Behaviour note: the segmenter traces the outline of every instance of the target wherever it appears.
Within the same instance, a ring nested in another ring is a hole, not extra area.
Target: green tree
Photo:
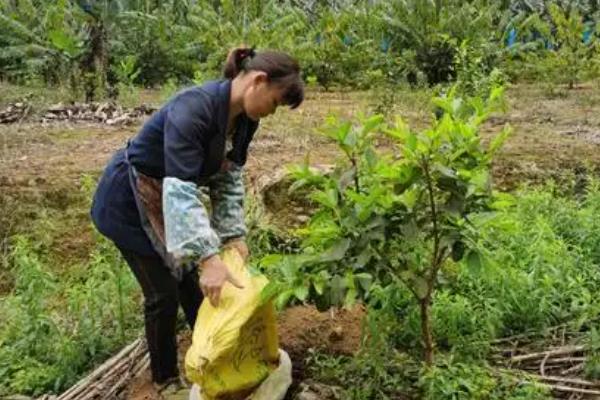
[[[270,256],[263,261],[265,268],[276,266],[280,280],[272,285],[269,290],[280,290],[278,301],[283,304],[293,298],[313,301],[321,308],[351,304],[358,298],[367,298],[372,282],[385,286],[404,285],[411,291],[420,308],[424,361],[432,366],[434,350],[430,312],[440,270],[463,259],[469,268],[478,269],[482,263],[482,256],[477,244],[479,227],[495,200],[491,187],[489,167],[495,153],[510,132],[506,127],[485,149],[478,133],[479,127],[501,98],[502,89],[494,88],[486,102],[478,98],[462,100],[451,91],[447,97],[434,99],[434,103],[444,111],[443,116],[424,131],[414,132],[399,118],[392,128],[384,128],[382,117],[376,116],[363,120],[362,126],[355,127],[349,122],[334,124],[324,131],[338,144],[344,156],[333,173],[326,175],[313,171],[306,165],[294,168],[293,173],[297,180],[294,187],[307,186],[315,189],[310,198],[319,207],[303,231],[302,254],[291,256]],[[394,143],[393,154],[378,154],[373,146],[378,131],[383,131]]]
[[[588,40],[584,42],[584,32],[590,28],[597,31],[597,26],[592,27],[586,24],[577,7],[562,8],[556,4],[549,4],[547,9],[549,17],[547,21],[540,15],[535,16],[529,23],[529,29],[540,33],[543,38],[539,41],[541,50],[530,52],[526,58],[527,62],[533,67],[538,77],[555,84],[567,84],[569,89],[573,89],[577,83],[583,80],[593,78],[598,75],[598,63],[600,58],[598,41],[595,35],[590,35]]]
[[[388,25],[388,34],[397,49],[409,49],[414,52],[414,61],[418,69],[424,73],[429,83],[434,84],[453,80],[456,75],[455,59],[458,45],[466,40],[473,46],[488,42],[495,43],[501,40],[512,14],[498,2],[483,0],[462,1],[456,0],[403,0],[392,2],[381,11],[381,17]],[[483,62],[488,64],[496,62],[498,46],[488,46]],[[415,80],[414,76],[408,79]]]
[[[82,16],[78,9],[71,6],[68,1],[62,0],[39,6],[31,0],[26,0],[10,4],[4,4],[0,9],[0,45],[2,49],[0,56],[0,70],[7,77],[26,78],[40,76],[46,80],[54,83],[59,82],[66,77],[74,84],[78,76],[78,63],[83,52],[84,43],[87,37],[87,33],[80,29],[77,22]]]

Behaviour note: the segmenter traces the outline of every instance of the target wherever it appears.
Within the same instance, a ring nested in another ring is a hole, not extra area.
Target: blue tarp
[[[539,32],[533,32],[533,35],[528,35],[528,37],[521,38],[520,41],[516,28],[510,28],[506,37],[506,46],[509,48],[513,48],[516,44],[520,42],[525,43],[530,41],[534,41],[542,38]],[[585,29],[582,35],[582,39],[583,43],[588,44],[591,42],[594,36],[594,27],[588,24]],[[544,42],[546,49],[553,49],[554,47],[552,43],[548,40],[544,38]]]

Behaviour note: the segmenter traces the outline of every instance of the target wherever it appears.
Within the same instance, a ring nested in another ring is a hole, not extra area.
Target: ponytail
[[[227,58],[224,68],[223,73],[225,78],[229,79],[233,79],[241,72],[245,69],[245,65],[249,59],[253,58],[256,54],[253,48],[236,48],[230,52]]]
[[[304,98],[304,84],[300,75],[300,68],[296,60],[285,53],[276,51],[267,51],[255,52],[254,48],[243,47],[232,50],[228,56],[223,70],[224,78],[232,80],[241,73],[247,72],[252,70],[265,72],[270,82],[278,85],[284,88],[283,98],[286,104],[293,108],[298,107],[302,102]]]

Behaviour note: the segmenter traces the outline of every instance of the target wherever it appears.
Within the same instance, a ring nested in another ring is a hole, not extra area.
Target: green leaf
[[[320,130],[321,133],[330,138],[334,140],[339,144],[343,143],[347,134],[351,130],[352,125],[349,121],[345,121],[340,123],[335,117],[331,116],[327,118],[327,126]]]
[[[415,276],[413,272],[409,270],[403,270],[405,271],[401,271],[399,275],[400,275],[401,279],[408,284]]]
[[[363,121],[362,132],[361,130],[361,135],[363,138],[365,137],[371,132],[375,129],[379,127],[382,122],[383,124],[384,118],[382,115],[375,115],[365,120],[367,121]]]
[[[482,266],[482,262],[480,253],[474,250],[471,250],[468,255],[466,261],[467,261],[467,265],[470,273],[477,275],[481,272]]]
[[[487,169],[481,168],[473,173],[471,177],[470,182],[477,188],[479,192],[487,191],[490,187],[490,182],[489,173]]]
[[[264,304],[270,300],[277,296],[281,293],[283,289],[283,285],[281,283],[274,281],[270,281],[262,290],[260,294],[260,304]]]
[[[355,274],[355,278],[358,282],[362,289],[366,292],[368,292],[373,282],[373,278],[371,274],[367,273],[358,273],[360,274]]]
[[[338,127],[334,137],[339,144],[343,144],[345,142],[346,138],[351,131],[352,127],[352,125],[350,121],[346,121]]]
[[[356,299],[357,293],[354,276],[351,272],[348,272],[345,277],[345,284],[347,289],[344,301],[344,307],[350,307],[355,303]]]
[[[489,146],[488,153],[490,156],[494,155],[497,151],[504,143],[507,139],[512,133],[512,128],[508,127],[510,126],[505,126],[503,130],[497,135],[494,138],[491,142]]]
[[[399,115],[396,119],[394,128],[389,129],[385,129],[384,132],[386,135],[392,138],[401,142],[405,142],[407,140],[407,136],[410,134],[410,130],[405,122]]]
[[[318,256],[317,260],[321,262],[329,262],[338,261],[344,258],[345,255],[351,244],[351,240],[347,238],[342,238],[337,240],[334,244]]]
[[[460,195],[456,195],[453,193],[448,199],[445,205],[444,204],[444,209],[451,214],[458,217],[464,212],[465,206],[465,201],[464,196]]]
[[[301,259],[300,256],[289,256],[283,258],[279,268],[282,274],[287,280],[291,280],[295,278],[298,271],[298,266],[297,262]]]
[[[322,205],[330,209],[334,210],[338,210],[338,193],[336,189],[332,188],[325,189],[327,190],[317,192],[312,195],[312,199]]]
[[[358,133],[356,130],[352,129],[345,136],[342,142],[341,143],[349,148],[353,148],[357,145],[358,139]]]
[[[295,288],[294,289],[294,293],[295,297],[299,299],[301,301],[305,301],[307,298],[309,293],[309,289],[306,285],[302,285]]]
[[[328,279],[328,275],[326,271],[320,271],[322,272],[312,278],[312,284],[316,292],[319,296],[323,294]]]
[[[282,261],[284,257],[282,255],[276,254],[270,254],[261,258],[259,264],[263,267],[271,267],[278,264]]]
[[[415,206],[420,196],[421,190],[417,187],[413,187],[406,190],[401,194],[397,196],[400,201],[408,210],[412,210]]]
[[[490,205],[491,208],[497,210],[502,210],[514,206],[516,202],[514,196],[507,193],[494,193],[494,199]]]
[[[64,31],[60,30],[53,30],[48,33],[48,36],[53,46],[62,51],[71,57],[75,57],[78,53],[77,42],[72,36],[67,35]]]
[[[356,172],[354,168],[349,169],[343,173],[339,179],[338,184],[340,191],[343,192],[347,187],[352,185],[354,183],[354,179]]]
[[[446,113],[452,114],[453,111],[452,106],[448,98],[442,97],[437,97],[439,98],[434,98],[432,101],[433,105],[441,109]]]
[[[368,147],[368,148],[364,150],[364,158],[367,162],[367,166],[370,168],[374,168],[376,166],[379,159],[376,152],[370,147]]]
[[[462,99],[458,98],[454,98],[452,101],[451,107],[452,115],[458,115],[461,109],[463,103]]]
[[[456,171],[455,171],[451,168],[445,166],[438,163],[436,163],[434,167],[434,169],[441,173],[444,176],[448,178],[456,179],[458,177]]]
[[[409,219],[406,223],[401,225],[400,228],[403,235],[404,236],[408,238],[413,238],[417,236],[419,231],[414,219]]]
[[[278,309],[282,309],[287,305],[294,294],[294,289],[289,289],[280,293],[277,297],[275,301],[275,305]]]
[[[338,275],[334,275],[332,279],[331,278],[330,289],[331,305],[341,305],[344,298],[345,285],[342,277]]]
[[[417,137],[418,136],[413,133],[410,133],[407,135],[405,147],[406,146],[411,152],[414,152],[416,150],[418,142]]]
[[[372,257],[372,254],[369,248],[366,248],[357,256],[355,261],[352,265],[354,269],[360,269],[364,267]]]
[[[470,179],[472,175],[472,172],[466,169],[459,169],[458,172],[458,176],[464,179]]]
[[[419,299],[423,299],[427,296],[428,290],[428,285],[427,281],[423,278],[419,276],[415,276],[412,280],[411,284],[412,284],[414,290]]]
[[[397,165],[396,174],[396,178],[399,184],[407,184],[415,175],[415,170],[413,166],[411,165],[406,164],[402,164],[398,166]]]

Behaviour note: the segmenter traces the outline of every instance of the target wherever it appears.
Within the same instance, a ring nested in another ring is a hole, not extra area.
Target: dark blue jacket
[[[231,80],[209,82],[202,86],[187,89],[177,94],[148,120],[137,135],[131,140],[126,148],[118,150],[106,167],[95,194],[91,211],[92,219],[100,232],[114,241],[118,247],[145,255],[156,255],[155,251],[143,228],[130,181],[129,168],[130,164],[143,174],[156,178],[173,177],[203,185],[209,177],[219,171],[224,158],[231,85]],[[232,148],[226,157],[240,166],[246,163],[248,147],[258,126],[243,113],[236,121]]]

